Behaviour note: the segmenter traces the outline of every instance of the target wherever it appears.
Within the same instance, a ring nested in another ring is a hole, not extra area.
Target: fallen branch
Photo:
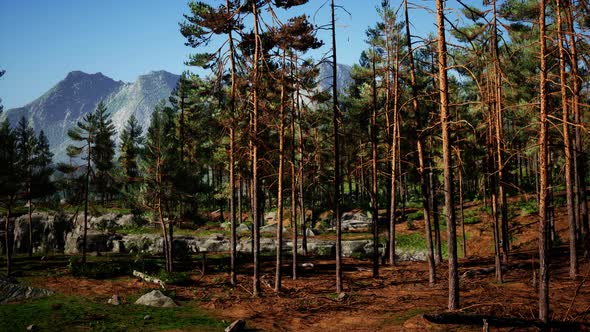
[[[434,314],[424,314],[423,316],[427,321],[438,324],[472,325],[479,326],[484,326],[484,320],[486,320],[489,326],[500,327],[535,327],[543,329],[549,328],[567,331],[578,331],[590,329],[590,323],[578,322],[572,322],[552,321],[546,324],[538,320],[509,317],[498,317],[489,315],[471,314],[467,314],[452,312],[446,312],[448,313]]]
[[[165,289],[165,282],[157,278],[153,277],[141,272],[134,270],[133,273],[133,275],[138,277],[143,280],[147,282],[152,282],[157,284],[164,289]]]

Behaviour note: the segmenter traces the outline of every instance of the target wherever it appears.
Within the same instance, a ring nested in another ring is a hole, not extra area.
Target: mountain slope
[[[118,135],[131,115],[135,115],[145,131],[148,127],[154,107],[162,99],[168,100],[169,96],[180,76],[164,71],[153,71],[147,74],[139,76],[135,82],[127,83],[116,81],[100,73],[90,74],[79,71],[72,71],[62,80],[40,97],[23,107],[7,110],[0,117],[8,117],[12,125],[16,124],[23,115],[27,118],[37,133],[43,129],[48,137],[55,161],[67,161],[66,148],[71,142],[67,135],[67,131],[83,118],[85,114],[94,110],[99,102],[103,101],[111,115]],[[332,66],[331,62],[321,63],[319,83],[321,90],[330,90],[332,83]],[[345,93],[348,86],[351,81],[350,74],[351,67],[346,65],[338,64],[338,86],[340,93]]]
[[[71,142],[67,135],[67,131],[83,118],[85,114],[94,110],[99,102],[103,101],[111,115],[118,133],[132,113],[146,129],[155,104],[161,99],[167,99],[180,76],[163,71],[156,71],[140,76],[134,83],[124,83],[105,76],[101,73],[89,74],[79,71],[72,71],[65,78],[40,97],[23,107],[7,110],[3,116],[8,118],[14,126],[23,115],[27,118],[37,133],[42,129],[48,137],[55,161],[63,161],[67,159],[66,148]]]

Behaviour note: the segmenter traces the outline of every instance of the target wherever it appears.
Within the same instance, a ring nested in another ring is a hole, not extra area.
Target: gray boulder
[[[53,294],[54,292],[50,290],[30,287],[8,282],[0,279],[0,303],[5,303],[24,300],[34,298],[45,297]]]
[[[158,290],[155,290],[142,296],[134,303],[136,304],[155,307],[177,307],[178,305],[170,298],[166,296]]]

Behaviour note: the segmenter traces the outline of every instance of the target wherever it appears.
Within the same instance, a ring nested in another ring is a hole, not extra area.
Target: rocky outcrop
[[[123,215],[111,213],[96,217],[91,217],[88,222],[87,243],[87,252],[146,254],[163,254],[163,241],[160,234],[138,234],[122,235],[115,233],[119,228],[133,226],[135,222],[132,215]],[[83,215],[78,215],[75,219],[73,214],[51,215],[44,213],[34,213],[33,218],[34,252],[41,252],[45,253],[49,251],[64,252],[68,254],[79,254],[82,250],[83,224]],[[176,253],[193,254],[205,252],[230,252],[230,241],[228,236],[219,233],[200,237],[194,236],[175,236],[173,244]],[[373,254],[373,240],[342,240],[342,252],[344,257],[366,257]],[[312,229],[306,229],[309,231],[307,249],[310,254],[328,257],[335,257],[335,242],[331,240],[320,240],[312,236]],[[28,247],[28,215],[17,217],[13,222],[15,238],[15,247],[18,252],[26,252]],[[251,229],[247,225],[243,224],[236,227],[240,238],[237,244],[237,251],[247,253],[252,251]],[[269,226],[271,236],[263,236],[260,240],[260,252],[273,253],[276,249],[276,240],[274,236],[277,229],[275,224]],[[407,250],[398,247],[396,251],[399,260],[406,261],[422,261],[426,259],[426,252]],[[359,222],[367,222],[368,218],[361,213],[351,213],[344,216],[349,225]],[[287,235],[282,247],[285,253],[290,253],[292,249],[292,242]],[[296,249],[300,253],[305,252],[300,241]],[[384,251],[384,247],[380,244],[379,249],[381,255]],[[0,234],[3,227],[3,221],[0,221]]]
[[[6,303],[11,302],[20,301],[33,298],[45,297],[53,294],[53,291],[45,289],[35,288],[21,285],[16,283],[12,283],[4,280],[0,280],[0,303]]]

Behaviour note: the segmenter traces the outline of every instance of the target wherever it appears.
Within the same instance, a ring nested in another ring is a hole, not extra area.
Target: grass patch
[[[102,331],[156,331],[176,329],[207,331],[220,331],[224,330],[224,324],[210,317],[192,303],[185,303],[177,308],[155,308],[130,304],[125,304],[121,306],[114,306],[97,302],[98,299],[81,298],[61,295],[56,295],[45,298],[32,300],[21,303],[0,305],[0,331],[15,331],[24,330],[27,325],[34,324],[39,330],[48,331],[79,331],[83,330]],[[152,316],[150,320],[143,320],[146,315]]]

